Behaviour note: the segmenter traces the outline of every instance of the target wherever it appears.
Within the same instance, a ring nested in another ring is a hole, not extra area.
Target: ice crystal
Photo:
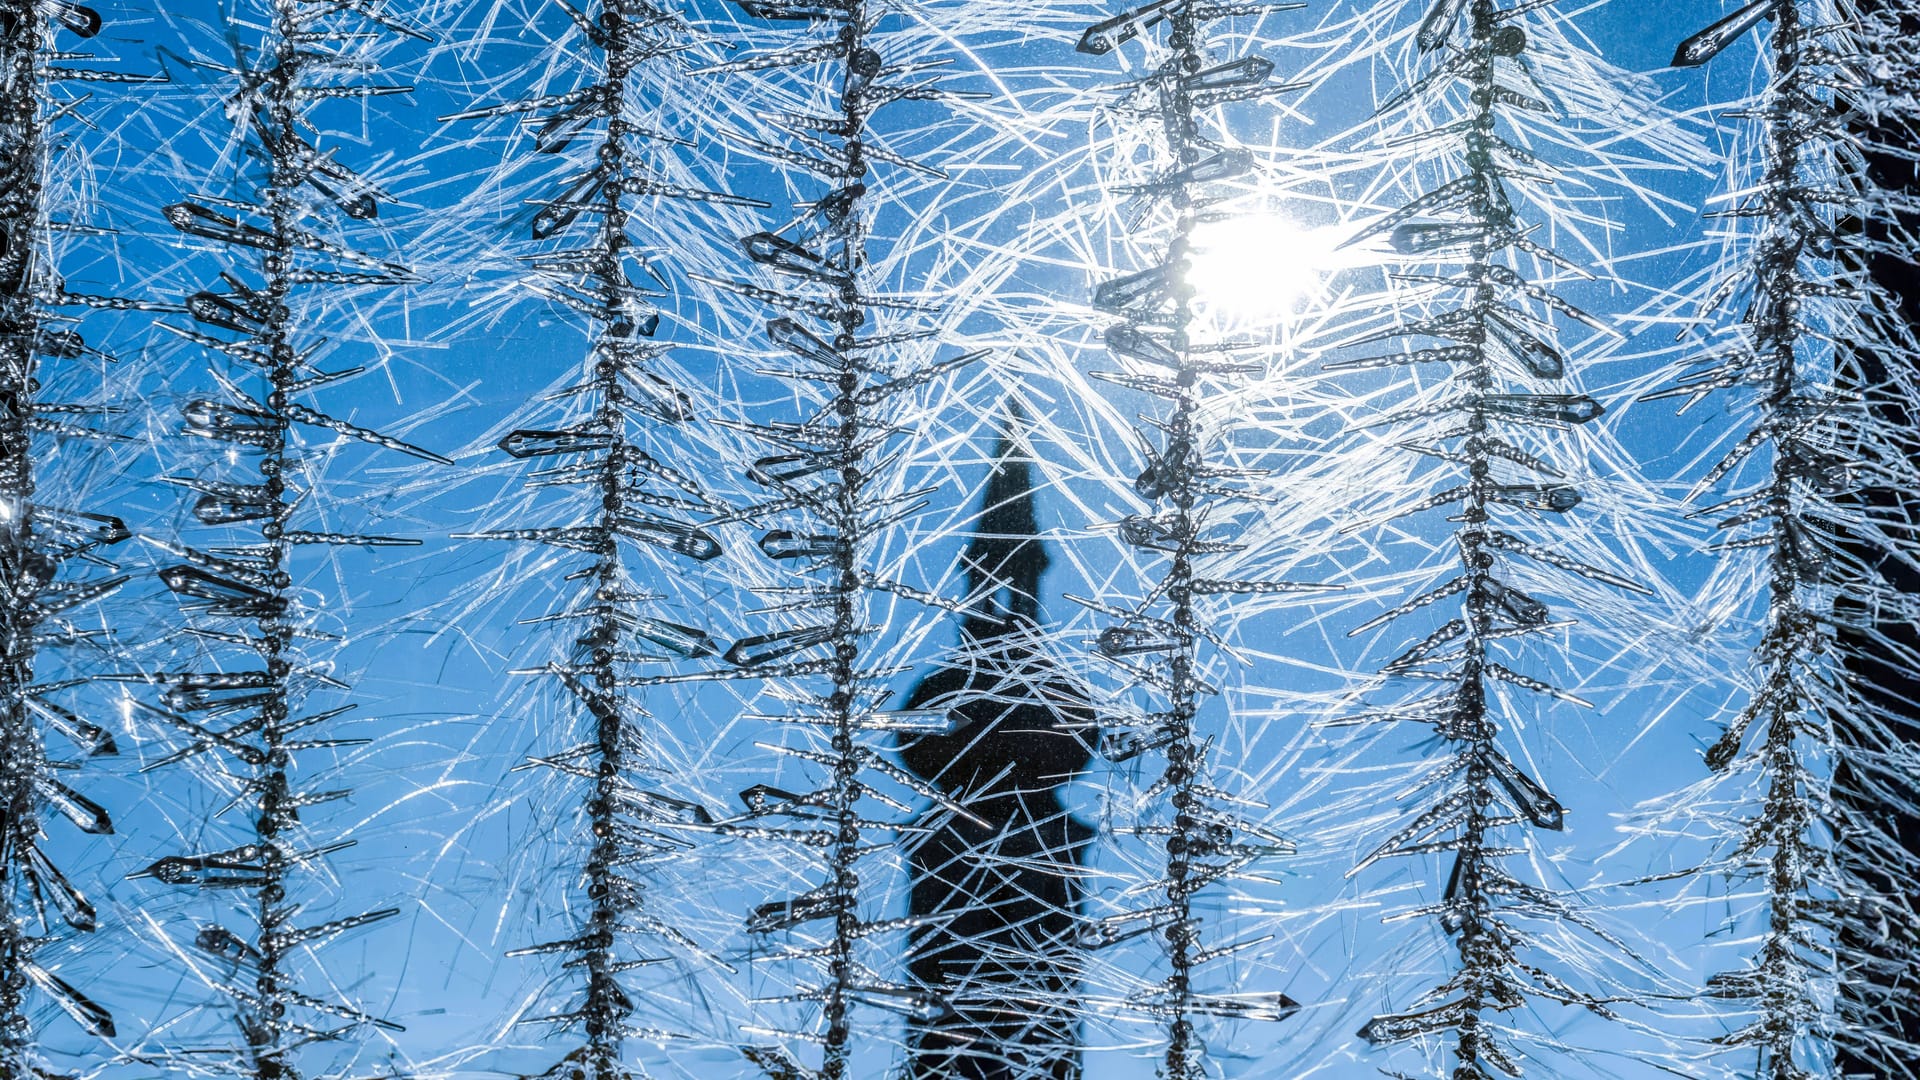
[[[93,1037],[112,1038],[117,1026],[106,1002],[62,962],[71,955],[69,934],[94,932],[101,917],[70,866],[49,845],[65,829],[110,836],[115,830],[109,810],[84,792],[85,779],[64,774],[89,759],[119,754],[119,741],[97,695],[103,676],[125,660],[108,623],[88,615],[130,579],[111,559],[131,533],[107,500],[112,488],[67,464],[76,457],[106,474],[121,406],[74,376],[95,360],[108,360],[83,313],[160,306],[145,298],[97,295],[70,288],[62,257],[106,223],[79,195],[87,176],[85,150],[76,137],[84,98],[79,85],[160,81],[160,77],[107,67],[116,58],[87,51],[104,26],[101,11],[75,3],[27,3],[0,5],[0,58],[6,84],[0,110],[0,350],[0,609],[0,697],[5,709],[0,738],[0,1014],[0,1073],[24,1078],[53,1075],[40,1044],[40,1004],[49,1003]]]
[[[376,221],[389,193],[337,157],[328,135],[329,105],[405,93],[410,87],[379,78],[376,65],[390,45],[425,33],[376,5],[317,6],[278,0],[230,23],[232,56],[197,59],[194,67],[226,82],[206,121],[223,127],[212,139],[241,159],[240,187],[225,195],[204,175],[163,212],[181,242],[218,254],[218,278],[185,299],[185,315],[165,328],[205,353],[212,388],[180,404],[181,444],[166,482],[189,497],[192,534],[152,540],[168,559],[158,575],[186,617],[187,633],[171,656],[133,679],[152,687],[127,703],[162,756],[243,807],[235,822],[197,825],[133,876],[151,905],[165,889],[211,898],[189,930],[156,920],[157,943],[222,999],[239,1037],[187,1026],[149,1035],[141,1055],[176,1068],[266,1079],[339,1071],[369,1031],[399,1027],[364,1010],[313,971],[313,951],[400,912],[352,896],[344,914],[323,906],[329,857],[358,841],[329,834],[327,810],[351,789],[314,785],[328,756],[366,740],[331,727],[356,706],[331,700],[347,686],[331,674],[328,602],[296,585],[313,552],[410,546],[414,540],[342,528],[333,513],[314,513],[327,499],[326,460],[347,441],[445,464],[446,458],[340,416],[325,391],[366,369],[339,365],[331,321],[362,306],[369,292],[414,284],[416,276],[393,256],[365,251],[355,226]]]
[[[1529,1053],[1566,1049],[1555,1036],[1508,1027],[1504,1016],[1545,1001],[1612,1015],[1617,1001],[1635,1001],[1637,958],[1570,895],[1535,877],[1529,834],[1564,830],[1569,809],[1538,777],[1527,729],[1580,722],[1570,710],[1591,704],[1561,681],[1589,676],[1555,655],[1577,620],[1528,589],[1540,571],[1569,579],[1552,587],[1572,603],[1595,587],[1648,594],[1581,523],[1585,450],[1577,434],[1604,411],[1578,383],[1578,354],[1614,332],[1610,321],[1568,299],[1580,281],[1596,276],[1583,252],[1557,250],[1566,237],[1582,243],[1592,223],[1553,188],[1566,186],[1566,168],[1605,175],[1633,159],[1581,149],[1641,129],[1656,160],[1684,146],[1612,85],[1603,65],[1577,50],[1566,27],[1535,4],[1503,5],[1486,0],[1443,0],[1426,7],[1408,37],[1415,67],[1381,106],[1376,146],[1415,187],[1411,198],[1366,221],[1348,242],[1383,247],[1393,289],[1359,301],[1361,328],[1344,341],[1331,369],[1398,372],[1409,393],[1366,421],[1391,448],[1426,459],[1426,466],[1368,503],[1350,531],[1390,536],[1444,512],[1451,567],[1423,569],[1423,582],[1348,633],[1377,636],[1392,652],[1367,709],[1332,722],[1397,732],[1410,726],[1432,732],[1433,757],[1407,776],[1389,832],[1375,835],[1350,873],[1368,880],[1383,859],[1438,857],[1447,868],[1438,894],[1409,913],[1435,919],[1457,955],[1440,985],[1365,1023],[1359,1035],[1376,1046],[1445,1044],[1454,1080],[1521,1074]],[[1416,368],[1444,372],[1429,384],[1412,381]]]
[[[1920,80],[1911,3],[1766,0],[1656,17],[1534,0],[1118,0],[462,0],[418,10],[361,0],[85,7],[67,0],[0,2],[8,90],[1,130],[0,586],[5,587],[0,1074],[279,1077],[486,1071],[533,1080],[729,1075],[1067,1080],[1094,1075],[1835,1077],[1916,1075],[1916,745],[1913,112]],[[1601,818],[1674,781],[1697,723],[1715,723],[1702,777],[1641,811],[1617,850],[1599,851]],[[1583,44],[1611,18],[1665,42],[1602,41],[1659,75],[1621,71]],[[134,604],[128,534],[155,562],[159,623]],[[82,103],[76,86],[146,80],[143,50],[173,83]],[[1692,221],[1711,137],[1726,190]],[[154,364],[104,364],[150,329]],[[417,891],[374,885],[385,861]]]
[[[1741,427],[1693,487],[1697,510],[1720,534],[1710,548],[1735,566],[1761,633],[1752,657],[1750,693],[1704,756],[1715,777],[1692,787],[1662,821],[1693,813],[1719,827],[1713,854],[1698,870],[1723,876],[1743,903],[1729,918],[1748,931],[1738,966],[1709,975],[1700,993],[1732,1028],[1713,1040],[1735,1074],[1781,1080],[1844,1075],[1913,1076],[1913,1023],[1895,988],[1914,978],[1913,910],[1900,884],[1914,872],[1912,776],[1916,763],[1910,708],[1889,678],[1911,661],[1912,583],[1916,558],[1908,498],[1916,479],[1911,430],[1915,344],[1905,306],[1913,205],[1901,141],[1911,132],[1913,58],[1894,14],[1817,3],[1745,4],[1678,44],[1675,65],[1704,65],[1763,25],[1763,85],[1735,117],[1748,127],[1732,193],[1710,215],[1727,229],[1726,272],[1705,292],[1692,362],[1658,398],[1728,398]]]
[[[574,720],[526,762],[557,780],[540,788],[543,799],[562,794],[576,811],[559,828],[575,830],[571,849],[541,851],[576,872],[585,903],[558,938],[514,947],[507,956],[559,958],[561,976],[579,988],[550,987],[518,1022],[573,1033],[582,1041],[539,1075],[554,1080],[611,1080],[631,1075],[622,1043],[671,1033],[637,1020],[632,978],[677,956],[712,965],[718,958],[646,902],[647,874],[716,827],[720,816],[698,801],[667,792],[642,687],[675,681],[661,665],[703,666],[726,650],[707,615],[672,607],[663,587],[724,555],[716,523],[732,516],[713,494],[699,459],[680,462],[673,430],[711,422],[676,370],[662,363],[672,342],[655,302],[667,296],[660,259],[673,259],[681,231],[704,224],[701,210],[767,205],[689,183],[679,152],[694,143],[705,110],[686,95],[688,56],[703,43],[673,11],[637,0],[611,0],[583,13],[558,4],[563,30],[510,100],[480,102],[443,120],[462,125],[503,117],[532,133],[508,140],[511,156],[497,185],[530,167],[542,174],[530,190],[533,212],[513,222],[522,270],[508,279],[587,326],[586,372],[529,406],[497,441],[498,452],[533,466],[525,478],[531,494],[570,493],[531,505],[509,502],[508,524],[456,537],[525,542],[558,554],[511,562],[562,586],[528,622],[559,629],[567,643],[555,660],[516,672],[558,687]],[[511,597],[524,582],[510,578],[490,590],[495,603]]]
[[[1143,1014],[1165,1034],[1163,1076],[1187,1080],[1210,1072],[1202,1025],[1223,1021],[1282,1021],[1299,1007],[1285,992],[1220,988],[1205,967],[1221,968],[1258,941],[1211,941],[1196,895],[1213,886],[1231,886],[1263,860],[1292,851],[1293,842],[1253,813],[1258,794],[1225,789],[1232,762],[1224,768],[1204,708],[1224,667],[1205,654],[1236,658],[1228,640],[1245,606],[1326,586],[1245,573],[1248,543],[1247,508],[1272,495],[1260,490],[1265,471],[1246,468],[1231,446],[1236,433],[1231,403],[1265,372],[1263,342],[1221,333],[1199,315],[1191,274],[1198,227],[1231,218],[1232,183],[1260,168],[1254,154],[1221,138],[1204,120],[1232,104],[1266,102],[1302,88],[1278,75],[1272,60],[1212,44],[1208,29],[1219,20],[1260,16],[1297,5],[1160,2],[1115,14],[1085,29],[1077,48],[1098,57],[1128,47],[1137,38],[1149,38],[1149,68],[1124,88],[1115,112],[1150,132],[1147,176],[1110,196],[1131,197],[1152,265],[1097,282],[1091,299],[1109,355],[1122,370],[1095,372],[1094,378],[1165,402],[1136,437],[1147,458],[1130,485],[1142,509],[1112,524],[1122,542],[1139,554],[1142,578],[1136,587],[1081,601],[1110,621],[1094,638],[1094,656],[1129,692],[1121,714],[1103,718],[1102,755],[1113,764],[1165,758],[1159,777],[1133,799],[1140,819],[1119,829],[1159,847],[1156,877],[1129,891],[1124,907],[1090,917],[1080,934],[1084,946],[1098,949],[1149,934],[1163,947],[1167,975],[1127,994],[1123,1007]]]

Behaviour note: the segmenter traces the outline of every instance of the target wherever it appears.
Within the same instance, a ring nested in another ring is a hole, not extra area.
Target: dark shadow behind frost
[[[951,1006],[938,1017],[913,1020],[909,1033],[912,1078],[1072,1080],[1080,1075],[1074,996],[1077,973],[1075,931],[1083,897],[1080,875],[1094,830],[1069,815],[1057,792],[1082,772],[1091,758],[1096,719],[1086,693],[1044,654],[1040,580],[1050,561],[1038,534],[1030,467],[1016,441],[1020,416],[1015,410],[996,446],[974,538],[963,557],[975,613],[964,617],[959,655],[915,686],[904,708],[944,711],[954,722],[953,731],[904,741],[900,752],[908,767],[946,793],[975,819],[936,809],[922,821],[931,829],[911,850],[910,916],[935,917],[913,935],[908,972]]]

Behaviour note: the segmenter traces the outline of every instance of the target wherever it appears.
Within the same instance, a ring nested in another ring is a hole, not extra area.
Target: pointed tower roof
[[[1006,414],[993,451],[993,466],[985,486],[974,535],[961,559],[967,574],[968,594],[978,613],[968,618],[964,628],[970,638],[1036,625],[1040,622],[1039,582],[1051,561],[1039,536],[1033,485],[1033,460],[1022,443],[1027,417],[1015,398],[1007,398]]]
[[[1018,791],[1052,806],[1051,789],[1084,767],[1090,755],[1092,713],[1086,692],[1048,658],[1042,646],[1041,578],[1050,561],[1044,541],[1038,536],[1033,460],[1022,444],[1025,413],[1010,399],[994,449],[994,466],[984,485],[974,535],[962,555],[972,613],[962,622],[962,646],[958,653],[919,682],[908,697],[908,708],[948,708],[960,725],[953,733],[906,738],[901,745],[902,760],[911,770],[952,792],[983,793],[988,786],[1005,795]],[[1014,813],[1018,809],[1011,803],[990,808],[997,813]]]

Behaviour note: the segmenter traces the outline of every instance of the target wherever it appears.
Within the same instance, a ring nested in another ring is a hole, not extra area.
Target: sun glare
[[[1198,225],[1193,234],[1194,255],[1187,280],[1196,290],[1195,306],[1202,318],[1229,323],[1270,321],[1288,315],[1319,290],[1325,276],[1338,260],[1339,229],[1309,227],[1280,214],[1265,213]]]

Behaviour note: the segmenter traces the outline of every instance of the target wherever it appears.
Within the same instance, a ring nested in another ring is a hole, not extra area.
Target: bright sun
[[[1319,290],[1323,277],[1338,260],[1339,229],[1309,227],[1282,215],[1266,213],[1201,224],[1193,232],[1194,253],[1187,281],[1197,290],[1196,305],[1200,316],[1228,323],[1267,321],[1288,315]]]

